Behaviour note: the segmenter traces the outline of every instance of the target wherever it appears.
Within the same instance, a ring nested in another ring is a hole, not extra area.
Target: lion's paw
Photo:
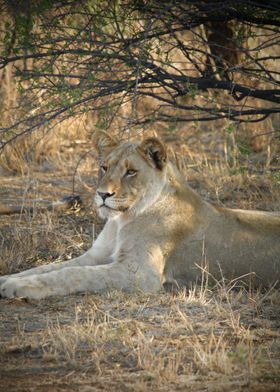
[[[1,285],[0,292],[0,296],[3,298],[10,298],[21,297],[33,299],[41,299],[49,295],[46,291],[46,289],[42,283],[36,279],[32,278],[14,278],[10,277]]]

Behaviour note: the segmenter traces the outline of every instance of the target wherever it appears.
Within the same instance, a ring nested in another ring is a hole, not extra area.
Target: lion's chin
[[[121,207],[118,209],[114,209],[109,207],[105,205],[102,205],[97,208],[98,215],[103,219],[110,219],[119,216],[125,212],[128,208]]]

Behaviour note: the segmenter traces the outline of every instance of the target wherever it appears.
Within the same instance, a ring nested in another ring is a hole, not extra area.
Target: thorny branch
[[[73,1],[54,1],[40,10],[40,3],[31,7],[29,15],[23,8],[15,10],[12,2],[7,1],[1,10],[5,15],[7,24],[0,56],[0,68],[4,73],[7,66],[12,66],[22,94],[22,102],[28,102],[29,107],[23,105],[21,119],[0,127],[0,149],[18,137],[60,119],[79,115],[91,110],[104,110],[117,117],[126,101],[132,103],[133,114],[129,120],[129,127],[149,125],[154,122],[173,122],[208,121],[225,118],[239,122],[258,122],[280,111],[280,82],[277,64],[280,58],[279,44],[280,38],[280,6],[277,1],[271,0],[266,2],[238,0],[232,1],[198,1],[174,0],[166,2],[125,1],[97,3],[85,0],[81,2]],[[138,113],[137,99],[144,103],[149,100],[144,111]]]

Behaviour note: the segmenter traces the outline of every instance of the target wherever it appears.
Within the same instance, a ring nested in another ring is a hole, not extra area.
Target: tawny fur
[[[241,279],[265,286],[276,284],[280,279],[280,217],[278,213],[236,210],[217,208],[202,200],[200,196],[190,189],[178,171],[167,161],[165,147],[158,139],[150,138],[140,142],[119,143],[107,134],[100,132],[98,140],[101,164],[101,176],[95,199],[97,209],[100,216],[107,220],[103,230],[88,251],[80,257],[59,264],[53,263],[16,274],[0,278],[0,292],[2,297],[11,297],[20,296],[39,299],[54,295],[64,295],[86,291],[101,292],[117,289],[131,291],[158,292],[165,284],[177,287],[188,285],[200,278],[201,272],[200,265],[207,268],[209,275],[217,279]]]

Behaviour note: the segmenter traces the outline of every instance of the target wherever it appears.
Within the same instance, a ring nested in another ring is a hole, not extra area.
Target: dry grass
[[[226,283],[221,279],[214,287],[209,287],[207,271],[203,272],[203,284],[173,295],[162,292],[156,295],[132,295],[116,292],[105,295],[80,295],[29,302],[22,300],[0,300],[0,391],[88,392],[99,391],[223,391],[271,392],[280,390],[280,292],[274,289],[264,292],[239,288],[237,282]],[[75,173],[75,191],[86,199],[86,209],[77,213],[59,214],[49,212],[26,215],[0,217],[0,274],[12,273],[44,263],[64,260],[82,253],[91,243],[93,222],[98,233],[100,226],[90,204],[97,175],[95,155],[86,153],[92,148],[91,137],[93,118],[83,118],[57,126],[50,134],[47,129],[36,135],[20,138],[0,155],[0,202],[6,204],[37,205],[71,194],[73,189],[73,177]],[[280,211],[279,138],[257,136],[274,128],[269,121],[251,125],[245,124],[245,133],[224,121],[199,125],[195,123],[171,125],[155,124],[151,132],[156,131],[170,146],[170,153],[190,183],[204,198],[217,204],[237,208],[253,208]],[[14,107],[20,107],[20,101],[10,65],[1,71],[0,108],[1,121],[5,126],[16,121],[21,115]],[[124,121],[129,122],[132,108],[124,107]],[[149,110],[151,102],[147,101],[143,110]],[[279,131],[279,117],[273,125]],[[114,126],[124,126],[115,120]]]
[[[185,291],[175,296],[165,294],[155,295],[135,295],[131,296],[118,292],[103,296],[92,295],[71,297],[67,301],[54,299],[43,301],[38,306],[41,313],[41,323],[34,328],[29,317],[25,317],[18,322],[16,334],[11,343],[11,337],[2,346],[2,355],[12,361],[16,352],[21,358],[23,367],[30,372],[30,365],[26,361],[37,357],[38,375],[43,379],[50,368],[57,368],[62,375],[66,370],[69,387],[75,374],[75,384],[79,387],[102,384],[105,389],[120,390],[124,385],[127,390],[139,391],[144,390],[203,390],[206,386],[213,391],[223,390],[230,391],[234,390],[271,391],[275,390],[279,384],[280,334],[276,323],[268,320],[266,312],[279,312],[279,303],[275,304],[272,299],[276,292],[271,292],[264,300],[266,310],[255,306],[263,296],[255,296],[243,291],[239,299],[223,304],[220,299],[220,293],[207,290],[208,294],[202,306],[200,297],[192,295],[193,301]],[[54,390],[59,390],[59,380],[53,379]],[[7,372],[3,371],[3,376],[7,379]],[[23,385],[28,387],[28,380]],[[17,307],[16,314],[21,312]],[[7,368],[12,367],[9,361]],[[35,317],[35,325],[39,321]]]
[[[129,295],[117,292],[106,295],[81,295],[50,299],[39,302],[26,302],[22,300],[1,300],[0,317],[0,379],[0,391],[67,391],[74,390],[88,392],[99,390],[126,391],[251,391],[278,391],[280,383],[280,304],[279,291],[272,289],[266,293],[238,287],[238,282],[225,283],[223,279],[216,281],[215,287],[209,287],[207,270],[203,270],[203,285],[172,295],[163,292],[157,295]],[[95,158],[85,154],[92,145],[67,141],[60,148],[54,147],[54,153],[49,155],[47,168],[44,160],[33,160],[33,169],[26,175],[18,160],[20,176],[10,176],[7,172],[2,174],[0,196],[2,203],[34,205],[57,199],[72,193],[73,175],[81,157],[86,156],[81,161],[75,177],[76,189],[86,200],[86,209],[76,213],[58,214],[50,212],[0,218],[0,273],[11,273],[43,263],[70,258],[83,252],[91,243],[93,222],[99,232],[100,226],[90,204],[97,174]],[[252,153],[248,156],[232,155],[237,146],[218,133],[210,142],[205,135],[197,140],[192,130],[174,135],[169,145],[177,154],[173,156],[193,187],[205,198],[217,204],[240,208],[255,208],[280,211],[279,178],[273,169],[277,164],[277,155],[269,155],[268,149],[259,154]],[[161,132],[161,137],[170,141],[170,133]]]

